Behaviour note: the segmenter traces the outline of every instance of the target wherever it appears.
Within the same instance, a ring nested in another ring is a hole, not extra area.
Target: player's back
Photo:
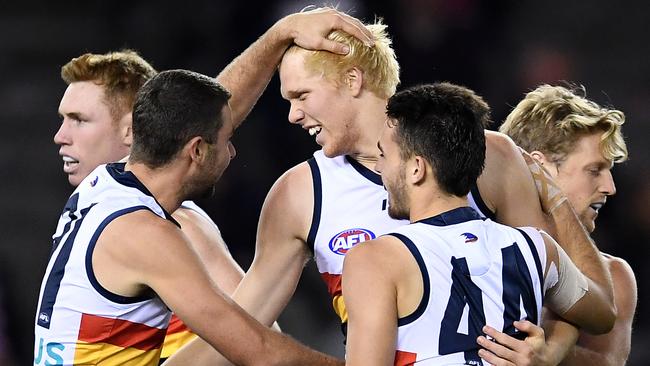
[[[512,321],[526,319],[537,324],[541,314],[543,276],[541,263],[546,261],[543,241],[536,230],[511,228],[482,218],[470,207],[462,207],[397,229],[392,234],[404,242],[418,263],[424,283],[424,290],[421,302],[415,312],[398,320],[398,332],[396,365],[416,363],[427,365],[439,365],[460,364],[481,365],[476,338],[482,334],[482,327],[487,324],[517,337]]]

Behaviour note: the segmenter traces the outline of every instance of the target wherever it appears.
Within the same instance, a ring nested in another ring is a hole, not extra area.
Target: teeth
[[[316,126],[308,129],[310,135],[313,136],[317,134],[321,131],[321,127],[320,126]]]
[[[68,156],[62,156],[62,160],[66,163],[78,163],[78,161]]]
[[[604,204],[602,203],[593,203],[595,204],[591,204],[590,207],[596,211],[600,211],[598,210],[603,207]]]

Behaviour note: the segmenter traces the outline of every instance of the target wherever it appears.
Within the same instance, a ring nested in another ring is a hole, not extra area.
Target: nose
[[[53,137],[53,140],[55,144],[60,145],[70,144],[70,137],[68,133],[68,129],[66,121],[62,121],[62,122],[60,127]]]
[[[603,182],[602,180],[600,189],[603,194],[608,195],[612,195],[616,194],[616,189],[614,181],[613,176],[610,170],[607,170],[603,175]]]
[[[229,150],[230,158],[231,160],[235,158],[236,154],[236,150],[232,142],[229,142],[228,148]]]
[[[305,115],[303,111],[293,102],[291,102],[290,110],[289,112],[288,119],[290,123],[297,124],[304,119]]]

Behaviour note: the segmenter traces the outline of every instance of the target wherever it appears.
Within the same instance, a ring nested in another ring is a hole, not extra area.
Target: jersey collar
[[[373,171],[369,169],[351,157],[346,154],[345,158],[348,163],[352,165],[355,170],[367,179],[373,183],[378,185],[383,186],[383,183],[380,175]]]
[[[126,163],[121,163],[110,163],[106,165],[106,169],[108,172],[118,183],[128,187],[134,188],[140,190],[144,194],[148,196],[152,197],[162,210],[166,218],[180,228],[180,224],[172,217],[156,199],[155,197],[146,187],[132,172],[124,170]]]
[[[475,220],[484,220],[473,208],[469,207],[459,207],[432,217],[423,219],[416,222],[421,223],[437,226],[443,226],[452,225],[468,221]]]

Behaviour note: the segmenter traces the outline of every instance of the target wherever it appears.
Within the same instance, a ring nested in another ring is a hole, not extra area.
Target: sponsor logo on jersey
[[[100,177],[96,176],[93,180],[90,181],[90,185],[91,187],[95,187],[98,182],[98,178]]]
[[[354,228],[345,230],[337,234],[330,240],[329,245],[330,250],[336,254],[345,255],[347,251],[357,244],[366,241],[374,239],[376,237],[374,233],[369,230],[360,228]]]
[[[465,239],[465,243],[470,243],[475,242],[479,239],[474,234],[470,233],[465,233],[461,234]]]

